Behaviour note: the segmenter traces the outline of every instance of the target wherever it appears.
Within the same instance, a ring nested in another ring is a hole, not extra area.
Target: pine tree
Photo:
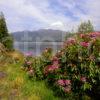
[[[5,47],[9,49],[11,49],[13,46],[13,41],[11,36],[8,32],[8,31],[5,19],[3,12],[1,12],[0,15],[0,41],[3,45],[4,44]]]
[[[2,42],[5,37],[9,36],[6,24],[4,16],[2,12],[0,14],[0,42]]]
[[[82,22],[78,28],[78,33],[89,33],[94,31],[93,25],[92,24],[90,20],[86,21],[88,22]]]

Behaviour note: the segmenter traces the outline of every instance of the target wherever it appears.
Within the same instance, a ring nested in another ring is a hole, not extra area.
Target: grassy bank
[[[22,69],[21,71],[21,65],[23,64],[19,63],[15,63],[17,64],[8,64],[2,65],[1,63],[0,68],[0,100],[57,100],[59,99],[53,96],[53,92],[45,86],[45,82],[43,81],[35,81],[34,79],[32,80],[33,79],[30,80],[26,73],[26,71],[25,73]]]

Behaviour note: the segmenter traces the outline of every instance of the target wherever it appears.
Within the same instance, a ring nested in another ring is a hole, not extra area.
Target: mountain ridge
[[[54,40],[55,42],[59,42],[63,41],[63,39],[65,36],[66,32],[64,31],[59,30],[47,29],[38,29],[40,30],[30,31],[26,30],[28,31],[20,31],[12,33],[12,35],[15,41],[21,41],[19,42],[30,41],[34,41],[35,42],[38,37],[38,41],[42,40],[45,39],[43,40],[47,39],[48,40],[49,38],[50,41]],[[24,38],[24,39],[27,38],[29,39],[27,40],[23,40],[23,36]]]

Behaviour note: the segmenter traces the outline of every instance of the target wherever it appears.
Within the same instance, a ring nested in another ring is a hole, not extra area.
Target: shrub
[[[83,34],[78,35],[73,37],[74,38],[70,38],[64,42],[64,47],[60,52],[55,55],[56,61],[56,66],[54,66],[55,64],[54,65],[55,60],[52,60],[52,64],[47,66],[45,69],[47,69],[46,72],[47,80],[49,84],[52,84],[53,88],[58,88],[54,90],[58,93],[58,91],[61,92],[59,91],[63,92],[63,95],[67,93],[67,94],[71,92],[79,96],[79,99],[87,93],[89,94],[93,93],[94,90],[96,91],[98,91],[93,88],[95,87],[94,86],[100,82],[100,67],[99,69],[100,51],[100,33],[96,32],[95,33]],[[67,85],[66,83],[71,83]]]
[[[30,74],[30,69],[31,69],[35,70],[33,71],[34,73],[34,77],[35,77],[39,80],[43,80],[45,78],[44,75],[44,67],[51,63],[50,58],[51,60],[52,55],[51,57],[52,53],[52,49],[50,48],[46,48],[42,54],[42,56],[38,57],[32,57],[32,54],[31,53],[27,53],[24,61],[24,66],[22,66],[26,69],[25,70],[29,71]],[[32,73],[32,70],[31,71]]]
[[[35,58],[30,57],[26,58],[28,60],[25,62],[25,66],[29,69],[31,65],[33,69],[35,74],[36,78],[41,80],[45,79],[47,82],[49,87],[50,87],[56,92],[54,93],[58,95],[56,96],[61,96],[69,98],[69,100],[73,98],[76,100],[79,100],[84,98],[88,98],[87,95],[93,96],[93,95],[97,97],[97,94],[100,95],[99,91],[100,89],[100,66],[99,68],[100,62],[100,32],[93,32],[95,33],[79,34],[75,35],[71,38],[68,38],[64,43],[62,50],[61,50],[54,55],[52,55],[52,51],[50,48],[45,50],[40,57],[33,57]],[[29,62],[29,66],[28,64],[27,62]],[[31,60],[31,64],[30,62]]]
[[[9,36],[5,38],[2,40],[2,42],[7,49],[8,50],[13,50],[13,40],[12,36]]]

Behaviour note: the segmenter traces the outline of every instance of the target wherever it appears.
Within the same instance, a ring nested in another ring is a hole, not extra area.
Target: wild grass
[[[1,63],[0,67],[0,71],[5,73],[6,75],[6,76],[0,79],[0,100],[59,100],[59,98],[58,98],[53,95],[53,91],[47,88],[44,81],[37,81],[33,78],[34,79],[29,79],[29,78],[26,73],[26,71],[25,73],[22,69],[21,71],[21,65],[23,65],[19,62],[20,63],[8,64],[2,65]]]

